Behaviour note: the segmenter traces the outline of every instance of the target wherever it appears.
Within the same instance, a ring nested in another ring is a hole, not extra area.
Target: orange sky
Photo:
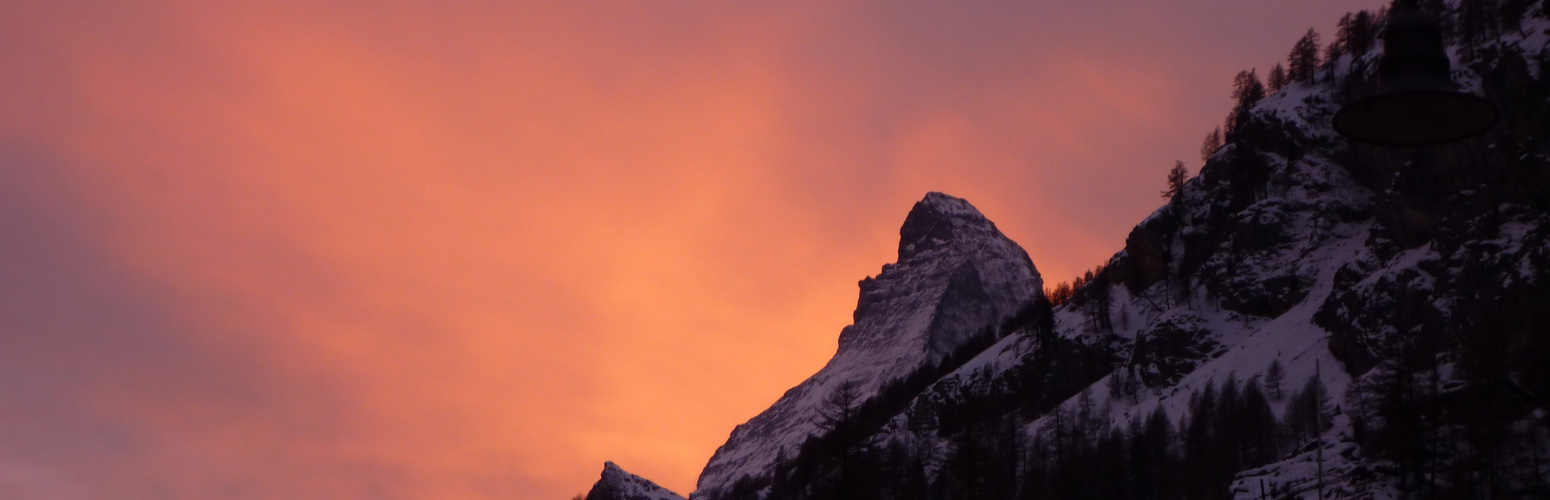
[[[562,2],[162,1],[137,3],[13,0],[0,5],[0,497],[17,499],[352,498],[566,498],[591,486],[605,459],[687,494],[705,461],[731,430],[824,364],[856,301],[856,282],[894,259],[898,228],[911,204],[931,189],[966,197],[1029,251],[1049,283],[1066,279],[1118,250],[1128,229],[1158,205],[1164,174],[1175,158],[1197,168],[1199,139],[1226,114],[1230,79],[1239,68],[1270,65],[1311,25],[1328,35],[1339,14],[1381,1],[1093,1],[1053,7],[1039,2],[758,2],[614,1]]]

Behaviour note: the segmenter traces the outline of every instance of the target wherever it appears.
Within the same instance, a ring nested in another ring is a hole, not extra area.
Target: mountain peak
[[[628,472],[609,460],[604,465],[604,469],[600,478],[594,485],[587,495],[586,500],[684,500],[681,496],[646,479]]]
[[[900,230],[899,257],[901,261],[907,258],[963,239],[966,231],[982,234],[995,233],[995,226],[984,215],[965,199],[938,192],[928,192],[923,199],[916,203],[907,216]]]
[[[928,209],[935,212],[948,215],[953,215],[978,219],[984,219],[983,215],[973,206],[967,200],[937,191],[930,191],[916,205],[914,210]]]
[[[861,280],[853,324],[841,329],[835,355],[820,371],[785,394],[768,409],[737,428],[707,464],[694,495],[696,499],[731,499],[737,481],[743,478],[765,475],[778,457],[798,453],[809,437],[823,432],[811,417],[838,388],[850,385],[859,395],[858,402],[870,400],[889,384],[936,363],[986,329],[994,327],[1042,292],[1042,281],[1026,251],[1000,233],[991,222],[965,200],[933,191],[913,206],[901,229],[900,257],[896,263],[885,264],[880,274]]]
[[[611,461],[605,461],[604,468],[602,475],[602,480],[607,480],[611,478],[617,479],[626,477],[630,475],[615,463]]]

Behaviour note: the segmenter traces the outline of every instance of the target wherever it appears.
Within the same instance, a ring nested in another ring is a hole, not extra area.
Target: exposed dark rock
[[[1178,227],[1176,217],[1165,213],[1144,222],[1133,229],[1126,238],[1125,247],[1122,257],[1115,260],[1112,272],[1117,280],[1125,284],[1130,293],[1138,293],[1168,278],[1170,274],[1169,266],[1171,259],[1169,250],[1172,242],[1172,237]]]
[[[1041,278],[1027,253],[1000,233],[996,226],[966,200],[933,191],[913,206],[900,229],[899,261],[884,266],[881,274],[861,280],[853,324],[841,329],[836,354],[823,369],[781,397],[769,408],[734,430],[726,443],[715,452],[700,478],[695,497],[716,500],[736,498],[739,492],[755,491],[770,483],[770,469],[781,455],[796,456],[810,437],[821,431],[812,415],[837,388],[849,382],[857,389],[857,404],[872,404],[886,388],[894,387],[906,377],[947,362],[947,358],[984,331],[995,332],[997,327],[1043,294]]]
[[[1136,336],[1129,363],[1147,387],[1166,387],[1174,384],[1205,361],[1220,355],[1223,346],[1213,338],[1213,332],[1204,326],[1204,321],[1191,311],[1182,311],[1158,319]]]
[[[951,275],[928,328],[931,336],[928,348],[935,352],[950,352],[971,335],[986,327],[981,319],[997,315],[993,301],[988,295],[973,261],[964,261]]]

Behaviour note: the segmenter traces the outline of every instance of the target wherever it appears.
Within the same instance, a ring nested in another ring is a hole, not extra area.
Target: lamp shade
[[[1379,62],[1378,93],[1347,105],[1336,113],[1332,123],[1336,131],[1353,140],[1380,145],[1413,146],[1456,141],[1482,133],[1498,122],[1499,112],[1492,103],[1481,97],[1457,91],[1450,75],[1451,67],[1444,48],[1440,29],[1435,20],[1416,9],[1397,9],[1390,14],[1384,38],[1384,54]]]

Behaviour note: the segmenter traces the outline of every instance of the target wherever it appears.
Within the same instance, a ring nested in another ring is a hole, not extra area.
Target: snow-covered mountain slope
[[[836,354],[824,368],[777,400],[770,408],[734,430],[726,444],[719,448],[702,474],[693,498],[719,498],[741,477],[764,475],[780,455],[794,455],[798,446],[818,430],[815,422],[820,406],[841,384],[852,383],[863,402],[885,385],[941,359],[979,331],[1000,321],[1042,291],[1042,280],[1026,252],[1000,233],[990,221],[964,199],[933,192],[914,205],[901,228],[897,263],[884,265],[881,274],[862,280],[853,324],[842,329]]]
[[[1374,195],[1332,159],[1309,150],[1291,160],[1279,155],[1262,155],[1250,160],[1239,159],[1232,146],[1218,154],[1205,173],[1188,183],[1180,197],[1142,222],[1100,274],[1067,303],[1052,310],[1051,332],[1042,336],[1035,325],[1005,338],[930,387],[873,439],[873,447],[895,442],[934,450],[937,457],[950,457],[958,445],[939,428],[914,416],[966,411],[984,401],[1013,400],[991,414],[1010,415],[1027,440],[1051,441],[1061,418],[1083,415],[1097,426],[1121,429],[1161,408],[1174,423],[1187,420],[1192,395],[1223,381],[1261,379],[1273,361],[1281,365],[1286,386],[1299,387],[1317,371],[1332,400],[1343,397],[1351,379],[1327,348],[1329,334],[1312,319],[1334,290],[1338,269],[1367,255]],[[1256,186],[1242,191],[1226,178],[1237,168],[1261,169]],[[1290,97],[1318,100],[1318,94],[1293,91],[1266,99],[1267,109]],[[1285,415],[1286,399],[1271,402],[1276,415]],[[1083,365],[1082,359],[1099,359],[1103,366]]]
[[[685,500],[681,496],[652,482],[624,470],[612,462],[606,462],[600,478],[594,485],[586,496],[586,500]]]
[[[1405,498],[1424,480],[1430,494],[1451,490],[1462,497],[1513,498],[1550,492],[1550,470],[1537,461],[1550,444],[1545,395],[1550,388],[1550,186],[1546,137],[1550,25],[1541,3],[1532,4],[1521,21],[1489,38],[1489,23],[1471,40],[1459,34],[1449,50],[1463,86],[1502,104],[1503,123],[1482,139],[1428,148],[1386,149],[1352,145],[1335,135],[1328,122],[1340,103],[1371,93],[1380,49],[1338,55],[1309,81],[1297,82],[1253,104],[1248,120],[1173,201],[1139,224],[1105,269],[1068,303],[1053,310],[1052,332],[1008,336],[926,390],[868,443],[872,449],[900,445],[949,459],[975,441],[932,424],[944,410],[969,414],[990,425],[1013,423],[1033,448],[1017,454],[1054,454],[1076,419],[1097,439],[1159,410],[1184,433],[1184,422],[1200,418],[1197,397],[1233,382],[1233,391],[1261,390],[1274,363],[1287,393],[1317,376],[1327,406],[1318,437],[1281,443],[1266,463],[1240,471],[1225,492],[1240,498],[1315,498],[1322,483],[1325,498]],[[1051,367],[1071,368],[1072,345],[1113,361],[1091,384],[1057,380]],[[1460,2],[1441,14],[1457,34],[1481,2]],[[1277,422],[1292,426],[1293,398],[1276,397],[1267,404]],[[951,479],[952,471],[925,461],[932,483]],[[1488,480],[1474,478],[1480,464],[1496,462]],[[1509,435],[1521,441],[1508,446],[1481,436]],[[1069,396],[1050,406],[1035,401],[1053,393]],[[983,402],[1023,398],[997,407]],[[1446,478],[1438,463],[1456,468]]]
[[[1049,303],[1027,258],[962,201],[934,194],[916,206],[901,232],[900,261],[864,282],[855,324],[841,332],[839,351],[825,368],[733,434],[703,473],[695,500],[871,498],[900,500],[1049,498],[1252,499],[1550,498],[1550,49],[1550,15],[1539,0],[1422,1],[1443,23],[1455,80],[1501,107],[1501,123],[1477,139],[1423,148],[1383,148],[1350,143],[1333,132],[1329,121],[1339,106],[1375,92],[1384,13],[1359,13],[1344,19],[1326,59],[1305,78],[1240,103],[1221,146],[1175,198],[1135,226],[1121,249],[1061,304]],[[862,395],[884,403],[860,406],[855,425],[831,432],[816,425],[830,396],[844,382],[860,384]],[[955,244],[966,227],[976,244]]]

